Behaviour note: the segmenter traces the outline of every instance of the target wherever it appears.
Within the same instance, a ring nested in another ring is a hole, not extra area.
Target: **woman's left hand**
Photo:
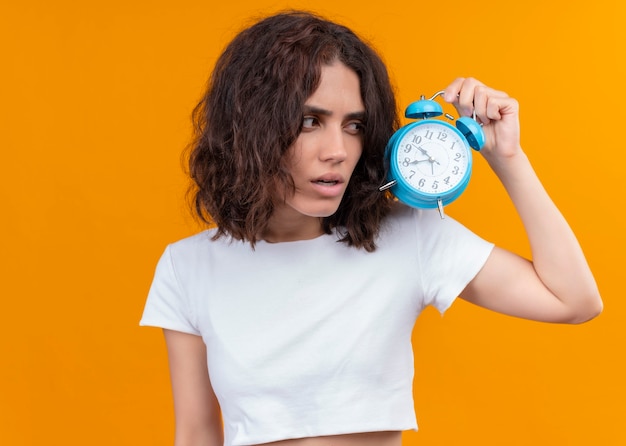
[[[452,82],[444,91],[444,100],[454,105],[460,115],[472,117],[475,113],[477,121],[482,124],[485,135],[485,145],[481,151],[488,160],[495,158],[502,159],[516,155],[521,151],[520,142],[519,107],[517,100],[508,96],[505,92],[499,91],[489,87],[476,79],[459,77]]]

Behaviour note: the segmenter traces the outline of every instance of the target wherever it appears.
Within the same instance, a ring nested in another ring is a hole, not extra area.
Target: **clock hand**
[[[421,147],[417,146],[418,145],[413,144],[421,153],[427,156],[428,156],[428,161],[430,161],[432,163],[437,162],[435,163],[440,164],[437,160],[430,155],[426,150]]]
[[[410,164],[419,164],[420,162],[424,162],[426,161],[430,162],[431,168],[431,174],[434,175],[434,164],[436,163],[440,165],[440,163],[428,153],[428,151],[419,146],[412,144],[414,146],[424,155],[428,157],[427,159],[421,160],[416,160],[409,163]]]
[[[430,157],[430,156],[426,150],[414,144],[413,144],[421,153],[425,155]]]
[[[431,174],[434,175],[434,165],[435,163],[440,165],[440,164],[435,158],[431,157],[429,157],[428,161],[430,162],[431,168]]]

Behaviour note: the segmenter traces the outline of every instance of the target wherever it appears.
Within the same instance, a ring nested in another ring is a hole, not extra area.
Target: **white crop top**
[[[443,313],[484,264],[493,246],[472,233],[448,216],[442,220],[437,211],[423,211],[402,207],[388,218],[377,242],[377,250],[371,253],[339,243],[335,234],[309,240],[271,244],[261,241],[253,251],[248,243],[222,239],[212,242],[210,230],[169,245],[159,261],[140,325],[161,327],[202,336],[207,348],[209,375],[222,410],[226,446],[249,445],[294,438],[362,432],[417,429],[412,391],[413,363],[411,336],[415,320],[426,305],[432,305]]]

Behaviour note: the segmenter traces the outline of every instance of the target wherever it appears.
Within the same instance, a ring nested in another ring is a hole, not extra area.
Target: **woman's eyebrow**
[[[318,107],[309,105],[305,105],[304,108],[304,113],[307,114],[312,114],[328,116],[332,115],[332,111],[328,110]]]
[[[332,111],[318,107],[310,105],[304,105],[304,114],[312,114],[326,116],[330,116],[334,113]],[[349,113],[345,116],[348,119],[356,119],[363,120],[365,117],[365,111],[359,111],[355,112]]]

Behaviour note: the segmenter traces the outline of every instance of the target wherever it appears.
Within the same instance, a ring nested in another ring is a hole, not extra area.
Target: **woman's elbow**
[[[587,294],[588,295],[577,307],[573,313],[571,319],[565,322],[573,324],[581,324],[592,320],[597,317],[602,313],[604,306],[602,299],[598,291]]]

